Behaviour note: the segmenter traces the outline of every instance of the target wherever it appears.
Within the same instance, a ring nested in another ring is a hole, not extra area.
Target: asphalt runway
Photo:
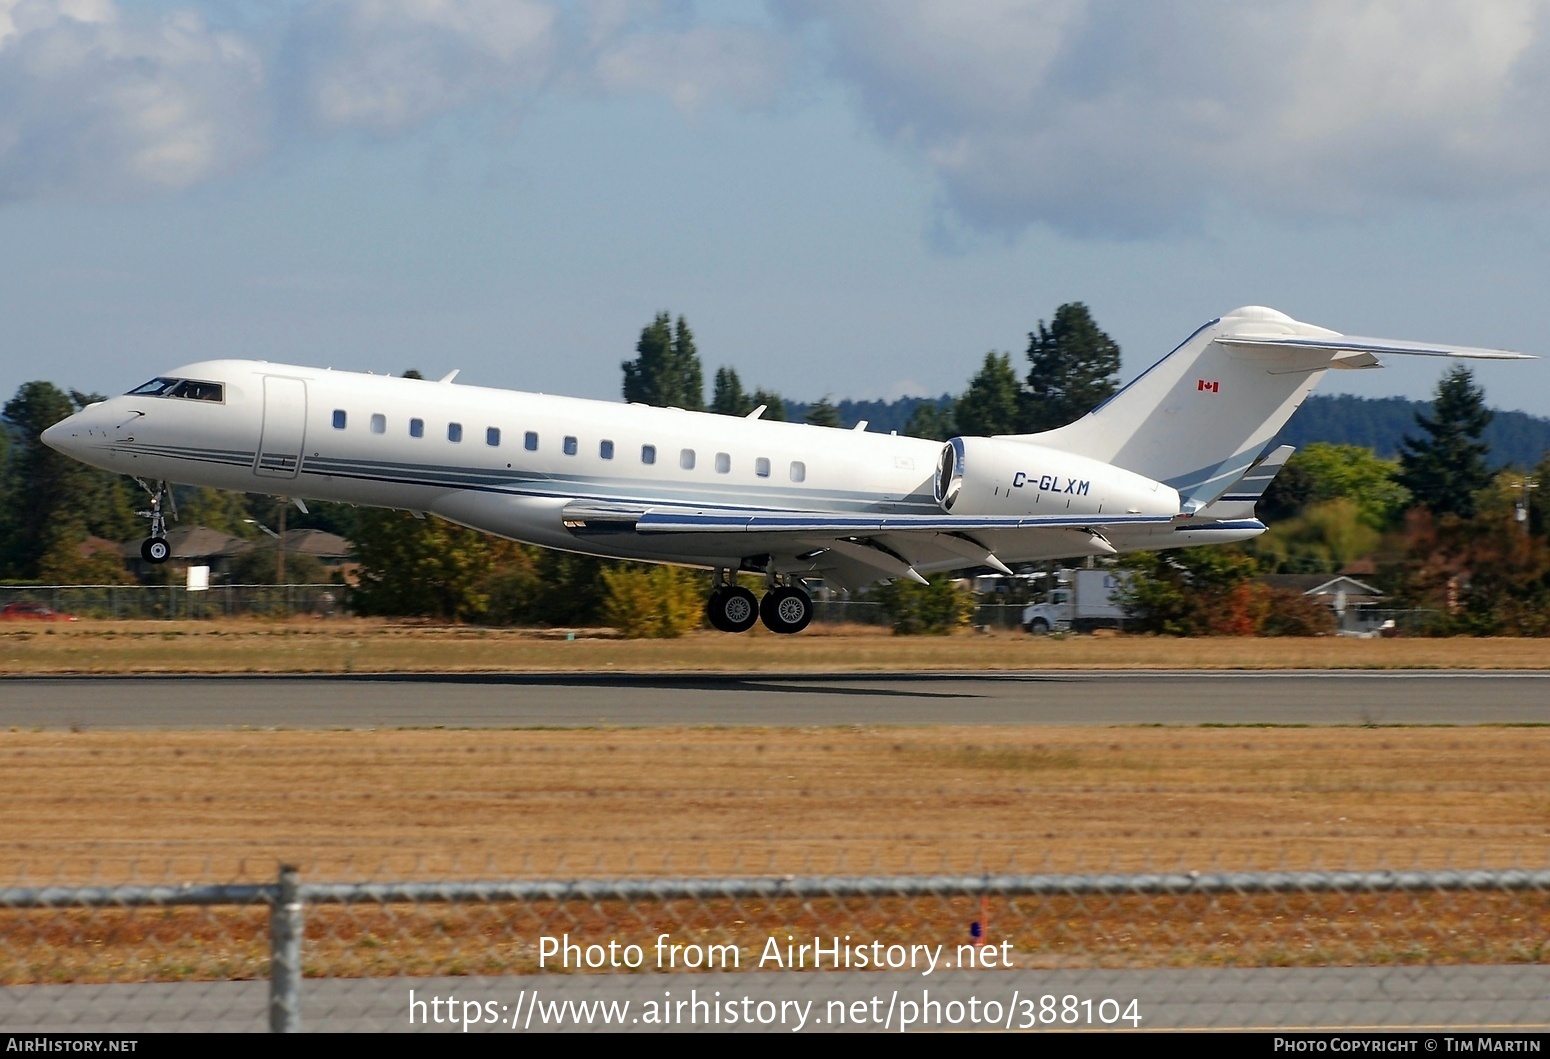
[[[638,1030],[888,1031],[990,1028],[985,1002],[993,1002],[1000,1029],[1210,1029],[1536,1031],[1550,1029],[1550,966],[1459,966],[939,972],[935,974],[842,972],[723,972],[699,974],[557,974],[538,976],[303,980],[301,1028],[316,1030],[402,1030],[464,1032],[461,1022],[445,1022],[445,1001],[452,998],[469,1031]],[[0,1031],[132,1032],[155,1030],[264,1030],[267,981],[0,987]],[[651,1025],[647,1005],[678,1004],[671,1026]],[[410,1024],[410,989],[423,1006]],[[613,1004],[607,1022],[593,1002]],[[690,1020],[721,1015],[720,1025]],[[1135,1022],[1119,1018],[1127,1010],[1140,1017]],[[727,1024],[728,1002],[738,1022]]]
[[[1126,671],[965,674],[727,675],[665,674],[409,674],[296,676],[60,677],[0,679],[0,727],[101,729],[466,727],[939,725],[1034,726],[1173,724],[1381,725],[1386,724],[1550,724],[1550,673],[1408,671],[1133,672]]]

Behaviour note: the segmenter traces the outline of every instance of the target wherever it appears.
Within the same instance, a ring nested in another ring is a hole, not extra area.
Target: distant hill
[[[1403,436],[1419,434],[1414,415],[1429,412],[1431,403],[1396,397],[1371,399],[1345,395],[1316,395],[1308,399],[1274,441],[1278,444],[1291,444],[1299,448],[1316,441],[1361,445],[1372,448],[1381,456],[1393,458]],[[1526,468],[1537,464],[1550,450],[1550,419],[1515,411],[1497,411],[1483,438],[1490,446],[1490,461],[1494,467],[1513,465]],[[902,431],[916,407],[923,403],[950,404],[953,396],[945,394],[937,398],[906,397],[892,402],[843,400],[837,403],[842,425],[849,428],[865,418],[870,432]],[[787,418],[792,421],[802,422],[811,404],[787,400]]]
[[[1373,449],[1380,456],[1391,458],[1397,454],[1401,438],[1421,434],[1414,416],[1431,411],[1431,403],[1395,397],[1371,399],[1345,395],[1316,395],[1308,399],[1274,441],[1278,444],[1290,444],[1300,447],[1316,441],[1362,445]],[[1489,459],[1493,467],[1509,466],[1533,467],[1550,451],[1550,420],[1516,411],[1497,411],[1482,438],[1490,447]]]

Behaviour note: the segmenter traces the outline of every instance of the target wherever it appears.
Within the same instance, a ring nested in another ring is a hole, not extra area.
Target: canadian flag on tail
[[[1219,381],[1209,381],[1201,379],[1197,381],[1197,391],[1208,391],[1214,393],[1219,392]]]

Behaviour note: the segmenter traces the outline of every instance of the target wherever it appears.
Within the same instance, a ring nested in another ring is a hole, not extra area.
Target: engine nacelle
[[[944,511],[958,515],[1032,516],[1145,514],[1170,516],[1180,514],[1180,497],[1176,490],[1151,479],[1093,459],[1029,443],[1000,438],[954,437],[943,448],[935,480],[935,494]]]

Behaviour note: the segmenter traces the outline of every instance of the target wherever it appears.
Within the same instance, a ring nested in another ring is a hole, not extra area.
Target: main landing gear
[[[745,632],[760,620],[774,633],[795,634],[808,626],[813,616],[812,600],[805,591],[793,585],[776,585],[772,575],[770,588],[760,600],[747,588],[730,581],[729,571],[718,571],[717,584],[706,603],[707,619],[712,627],[725,632]]]
[[[150,536],[141,544],[141,559],[152,565],[164,564],[170,556],[170,546],[166,537],[166,514],[163,510],[164,502],[169,509],[174,520],[177,516],[175,502],[165,482],[157,482],[154,487],[142,480],[135,479],[151,496],[149,509],[136,513],[150,520]]]

